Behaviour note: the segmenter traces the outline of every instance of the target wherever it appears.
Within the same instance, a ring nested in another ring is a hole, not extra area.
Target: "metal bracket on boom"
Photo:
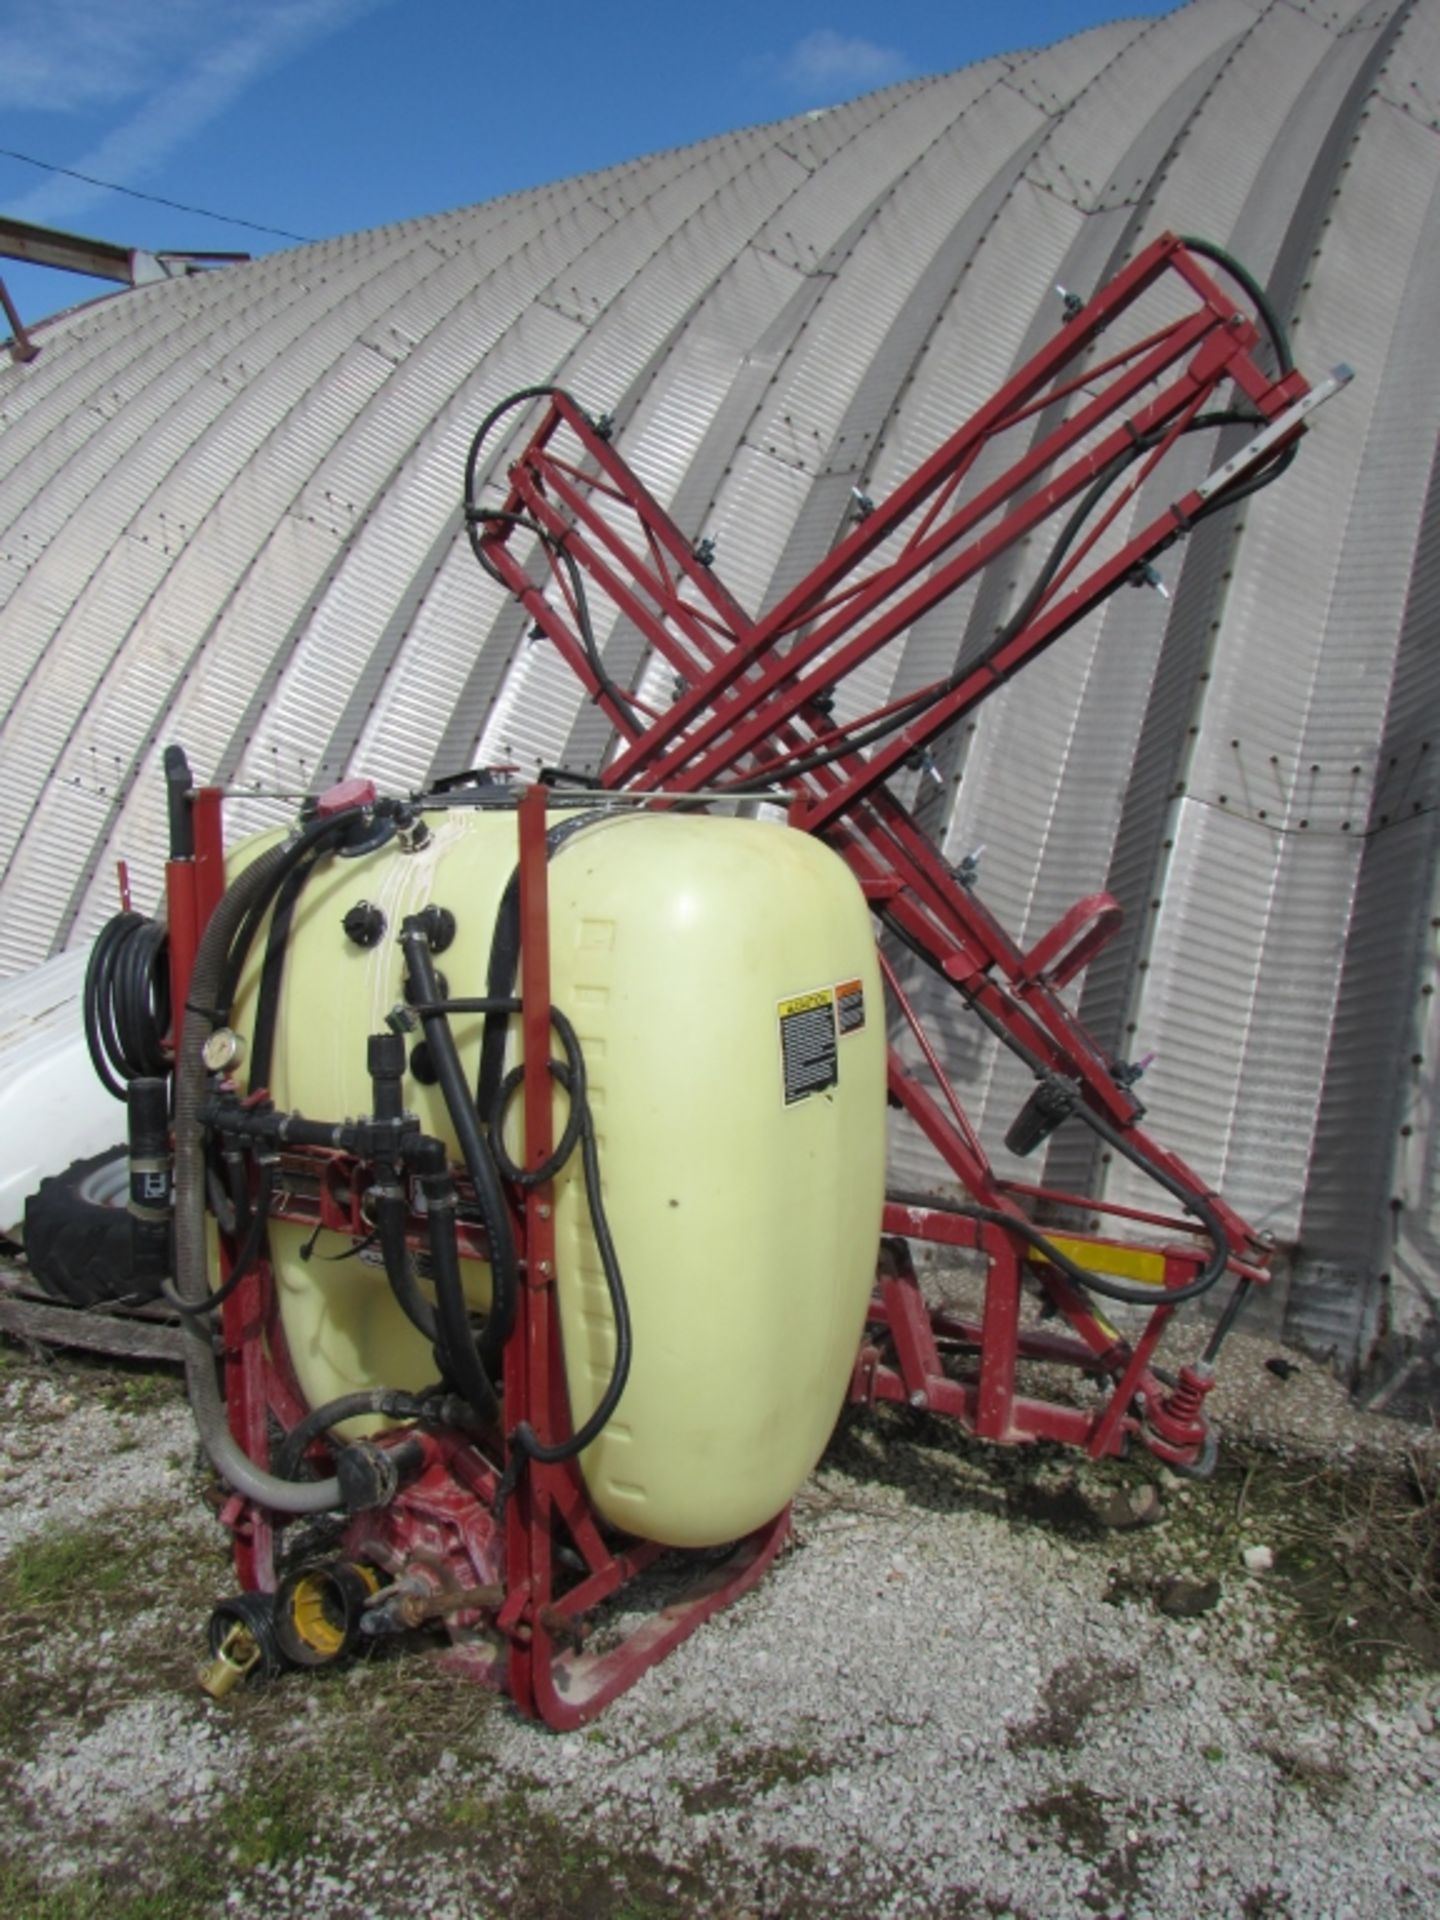
[[[1195,489],[1202,501],[1209,501],[1259,466],[1278,447],[1292,438],[1297,428],[1319,407],[1348,385],[1354,377],[1354,369],[1341,362],[1321,381],[1305,393]]]

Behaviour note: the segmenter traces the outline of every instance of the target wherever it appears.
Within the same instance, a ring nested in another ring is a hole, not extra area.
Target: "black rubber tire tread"
[[[83,1188],[91,1175],[126,1155],[122,1146],[74,1163],[64,1172],[44,1179],[37,1192],[25,1201],[24,1251],[30,1271],[48,1293],[81,1308],[117,1299],[133,1300],[159,1297],[158,1284],[139,1289],[133,1281],[129,1214],[123,1206],[103,1205],[84,1196]]]

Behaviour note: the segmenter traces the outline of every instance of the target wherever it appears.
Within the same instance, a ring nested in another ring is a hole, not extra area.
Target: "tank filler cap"
[[[357,807],[373,807],[377,798],[377,787],[372,779],[356,777],[344,780],[332,786],[316,798],[314,805],[315,817],[322,819],[329,818]]]

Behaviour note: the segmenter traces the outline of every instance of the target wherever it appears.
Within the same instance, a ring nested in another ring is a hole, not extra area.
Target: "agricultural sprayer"
[[[306,802],[294,824],[225,849],[220,791],[193,784],[182,752],[171,748],[166,934],[129,915],[98,942],[87,1007],[96,1061],[129,1102],[136,1264],[167,1283],[188,1334],[188,1380],[201,1438],[221,1482],[241,1592],[211,1619],[211,1689],[424,1629],[446,1638],[448,1660],[555,1727],[581,1723],[765,1571],[845,1400],[922,1406],[993,1442],[1049,1439],[1101,1458],[1140,1444],[1176,1468],[1203,1471],[1214,1446],[1204,1407],[1219,1346],[1268,1254],[1246,1222],[1143,1128],[1133,1068],[1096,1047],[1061,996],[1118,924],[1115,900],[1092,894],[1022,951],[898,797],[938,737],[1203,519],[1269,483],[1291,461],[1308,412],[1347,376],[1306,383],[1259,288],[1216,249],[1162,236],[1086,304],[1069,297],[1054,339],[884,500],[856,494],[852,524],[815,569],[754,618],[723,587],[712,545],[682,533],[619,453],[620,429],[555,387],[525,389],[481,424],[465,474],[465,524],[475,554],[604,715],[613,739],[599,774],[469,772],[400,798],[355,778]],[[917,965],[934,971],[1035,1076],[1006,1144],[1027,1153],[1063,1124],[1086,1126],[1155,1181],[1153,1213],[1000,1177],[987,1156],[904,984]],[[867,665],[997,556],[1033,535],[1046,556],[1003,626],[941,679],[866,708]],[[950,1197],[885,1191],[887,1104],[907,1113],[947,1168]],[[1230,1292],[1199,1357],[1173,1375],[1155,1370],[1156,1346],[1173,1311],[1224,1283]],[[984,1279],[976,1317],[929,1303],[915,1272],[916,1242],[964,1256]],[[1190,434],[1224,435],[1214,470],[1152,511],[1167,454]],[[645,667],[617,680],[591,623],[595,595],[612,604]],[[1084,1374],[1086,1394],[1021,1392],[1029,1360]]]

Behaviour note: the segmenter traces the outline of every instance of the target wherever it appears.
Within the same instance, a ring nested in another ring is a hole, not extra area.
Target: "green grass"
[[[126,1867],[104,1874],[92,1871],[61,1880],[45,1881],[24,1862],[0,1862],[0,1912],[9,1920],[200,1920],[205,1913],[220,1908],[226,1886],[216,1862],[163,1842],[148,1852],[143,1870],[145,1884],[125,1884],[141,1876]]]
[[[316,1801],[294,1772],[248,1788],[221,1806],[219,1820],[236,1873],[247,1872],[259,1866],[273,1867],[298,1858],[310,1850]]]
[[[89,1525],[61,1529],[21,1544],[0,1565],[0,1609],[24,1611],[70,1603],[83,1595],[104,1597],[116,1593],[125,1585],[131,1571],[131,1561],[108,1526]]]
[[[183,1386],[177,1373],[172,1369],[149,1371],[118,1369],[100,1381],[98,1398],[109,1410],[120,1414],[141,1415],[177,1404],[183,1396]]]

